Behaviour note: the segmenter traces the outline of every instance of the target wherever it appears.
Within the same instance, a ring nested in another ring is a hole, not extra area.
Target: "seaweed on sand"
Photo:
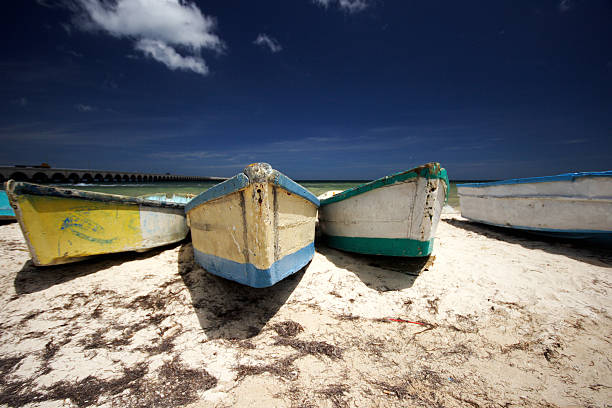
[[[360,316],[358,316],[350,314],[341,314],[343,315],[339,315],[338,318],[339,320],[350,321],[359,320],[360,318]]]
[[[278,335],[282,337],[294,337],[299,333],[303,331],[303,327],[298,323],[294,321],[289,320],[277,323],[272,326],[272,329],[275,330]]]
[[[132,367],[124,367],[122,375],[118,378],[102,379],[90,375],[78,382],[61,381],[46,389],[46,393],[33,390],[33,380],[6,381],[5,376],[23,357],[0,360],[0,384],[4,390],[0,393],[0,404],[6,404],[13,407],[19,407],[29,404],[39,402],[69,399],[79,407],[86,407],[97,404],[101,398],[108,402],[113,406],[120,406],[137,408],[152,407],[176,407],[198,401],[198,391],[207,390],[216,386],[218,380],[203,369],[196,370],[185,367],[178,360],[178,356],[162,365],[154,379],[145,379],[148,370],[146,363],[140,363]]]
[[[88,376],[80,381],[73,383],[65,381],[61,381],[53,385],[49,390],[49,394],[44,396],[44,400],[60,400],[69,399],[75,403],[78,407],[86,407],[95,404],[103,393],[107,394],[115,395],[127,389],[137,389],[140,381],[146,373],[147,369],[145,364],[141,363],[131,368],[125,368],[122,376],[118,378],[106,380],[101,379],[92,376]]]
[[[20,356],[4,358],[0,359],[0,385],[6,385],[6,377],[13,368],[18,364],[27,356],[23,355]]]
[[[303,341],[290,337],[276,337],[276,341],[273,345],[279,345],[292,347],[299,352],[265,365],[239,365],[236,367],[237,373],[237,381],[247,376],[256,375],[267,373],[291,380],[297,379],[299,375],[299,369],[293,365],[296,360],[308,354],[313,355],[325,355],[332,359],[338,359],[342,358],[342,349],[324,342],[314,341]]]
[[[10,372],[26,357],[24,354],[20,356],[4,358],[0,359],[0,404],[15,407],[20,407],[28,403],[32,402],[32,400],[38,398],[40,394],[30,391],[32,387],[29,380],[10,380],[9,377]]]
[[[370,383],[374,385],[385,395],[402,400],[409,399],[418,403],[418,406],[439,407],[443,406],[436,393],[443,385],[443,379],[435,372],[426,368],[424,368],[407,376],[401,378],[394,382],[376,381]]]
[[[295,380],[299,375],[299,371],[293,364],[295,360],[303,355],[300,353],[296,353],[282,359],[277,360],[270,364],[264,365],[239,365],[236,367],[237,373],[237,381],[247,376],[256,375],[267,373],[291,380]]]
[[[332,359],[341,359],[343,351],[341,348],[321,341],[304,341],[291,338],[282,338],[278,337],[273,345],[289,346],[299,351],[303,355],[309,354],[314,355],[324,355]]]
[[[57,352],[64,345],[70,342],[70,339],[64,339],[57,343],[54,343],[53,339],[51,339],[45,346],[45,350],[42,356],[43,360],[47,362],[54,357]]]
[[[333,405],[337,407],[347,407],[348,403],[343,399],[344,395],[351,389],[345,384],[333,384],[318,392],[320,394],[324,396],[328,399],[332,401]]]
[[[141,386],[139,392],[134,395],[139,401],[132,406],[143,407],[172,407],[181,406],[198,401],[198,391],[202,391],[210,389],[217,385],[217,379],[211,375],[204,369],[198,370],[188,368],[181,364],[177,355],[173,360],[165,362],[160,369],[158,373],[158,382],[154,383],[147,383]],[[140,393],[144,391],[144,396]]]
[[[42,357],[43,363],[41,369],[41,375],[48,374],[51,370],[49,364],[51,360],[60,349],[61,347],[70,342],[70,338],[65,338],[56,343],[53,338],[45,345],[45,349],[41,357]]]

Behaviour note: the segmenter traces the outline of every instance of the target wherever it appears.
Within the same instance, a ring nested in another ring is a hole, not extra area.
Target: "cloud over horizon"
[[[91,112],[97,110],[97,108],[93,107],[94,106],[78,103],[80,104],[76,104],[75,107],[78,111],[83,112]]]
[[[262,47],[265,48],[267,47],[272,53],[276,53],[282,51],[283,48],[277,40],[271,37],[266,34],[259,34],[255,41],[253,43]]]
[[[215,19],[202,14],[196,4],[181,0],[116,0],[111,2],[100,0],[74,0],[77,4],[75,22],[78,27],[84,30],[105,32],[117,38],[128,38],[132,40],[135,49],[145,55],[165,65],[172,70],[187,70],[203,75],[208,74],[209,70],[200,54],[203,48],[220,53],[224,50],[224,43],[214,32],[216,25]],[[182,55],[179,50],[191,55]]]
[[[313,0],[314,3],[325,8],[329,7],[330,4],[337,3],[339,8],[350,13],[353,13],[361,11],[365,9],[369,6],[369,0]]]

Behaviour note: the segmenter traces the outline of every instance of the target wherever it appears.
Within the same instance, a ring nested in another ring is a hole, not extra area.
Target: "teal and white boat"
[[[328,246],[347,251],[365,254],[416,257],[429,255],[432,251],[435,233],[443,206],[447,200],[449,185],[446,171],[437,163],[429,163],[410,170],[394,174],[338,193],[330,192],[320,196],[319,225],[325,241]]]
[[[0,190],[0,221],[11,220],[15,220],[15,215],[14,211],[9,202],[8,197],[5,191]]]
[[[245,168],[243,172],[213,187],[194,198],[185,207],[192,237],[195,261],[210,273],[256,288],[268,287],[296,272],[309,263],[314,254],[314,239],[316,218],[319,201],[313,194],[266,163],[255,163]]]

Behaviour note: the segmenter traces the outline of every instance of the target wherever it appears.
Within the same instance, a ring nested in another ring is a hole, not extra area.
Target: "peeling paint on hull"
[[[589,173],[572,173],[553,176],[508,180],[486,183],[470,183],[457,185],[462,216],[473,221],[491,225],[529,231],[537,234],[572,239],[584,239],[608,244],[612,243],[612,171]]]
[[[442,209],[448,195],[448,179],[445,171],[435,162],[414,169],[399,173],[335,194],[325,193],[322,197],[319,213],[319,226],[327,245],[342,250],[360,253],[393,256],[427,256],[432,252],[435,233]]]
[[[78,192],[73,195],[72,191],[62,190],[53,194],[43,194],[53,188],[9,181],[7,191],[28,246],[34,263],[40,266],[61,264],[78,261],[95,255],[128,251],[141,251],[182,240],[186,237],[188,230],[182,206],[172,205],[166,206],[156,202],[128,197],[122,203],[121,196],[114,196],[98,193]]]
[[[314,253],[314,232],[317,213],[318,199],[302,187],[266,164],[255,164],[246,168],[244,172],[202,193],[186,206],[188,222],[191,229],[195,260],[210,273],[253,287],[268,287],[298,271],[310,261]]]

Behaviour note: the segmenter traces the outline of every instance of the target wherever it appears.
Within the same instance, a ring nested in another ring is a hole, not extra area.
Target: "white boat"
[[[571,173],[552,176],[516,179],[482,183],[469,183],[457,185],[462,216],[472,221],[497,226],[525,230],[537,233],[568,238],[606,240],[612,242],[612,171],[598,172]]]
[[[195,261],[210,273],[256,288],[268,287],[296,272],[309,263],[314,254],[314,239],[316,218],[319,201],[313,194],[266,163],[256,163],[245,168],[243,172],[213,187],[194,198],[185,207],[192,237]]]
[[[342,250],[366,254],[415,257],[428,255],[432,252],[435,233],[443,206],[447,198],[449,187],[446,171],[437,163],[429,163],[422,166],[392,175],[340,192],[329,192],[322,196],[319,214],[319,226],[327,245]]]

